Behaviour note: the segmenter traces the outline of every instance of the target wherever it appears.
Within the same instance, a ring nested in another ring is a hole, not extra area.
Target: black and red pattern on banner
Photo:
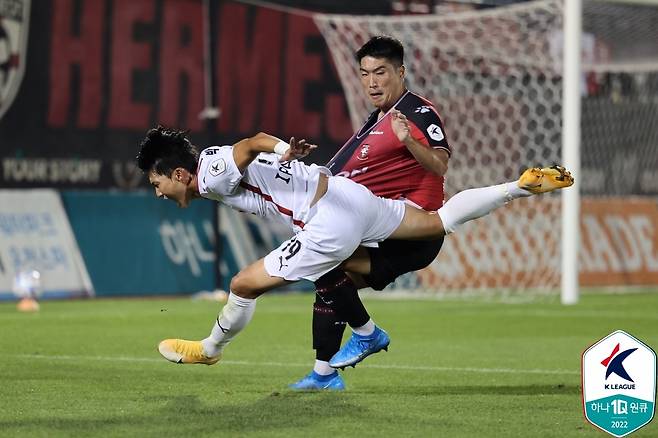
[[[191,139],[200,146],[229,143],[262,130],[284,138],[294,136],[306,138],[322,146],[307,160],[324,164],[353,132],[343,92],[325,42],[309,14],[287,8],[299,4],[322,12],[388,14],[393,3],[379,0],[274,0],[274,7],[262,7],[231,0],[208,0],[212,91],[211,105],[222,110],[218,119],[198,118],[206,105],[204,71],[204,0],[0,0],[0,188],[47,187],[63,188],[128,189],[145,185],[145,178],[135,169],[133,160],[139,142],[148,128],[159,123],[191,130]],[[583,98],[581,190],[586,195],[657,195],[658,179],[653,176],[658,163],[655,147],[658,127],[649,117],[658,110],[658,103],[645,95],[658,89],[658,77],[655,73],[642,77],[642,87],[629,74],[619,73],[607,77],[604,86]],[[610,102],[611,93],[624,97],[617,102]],[[399,0],[395,5],[410,4],[411,0]]]
[[[292,136],[308,138],[322,147],[312,156],[314,162],[325,162],[352,132],[342,90],[325,43],[310,16],[227,1],[210,3],[210,23],[213,93],[212,104],[221,109],[221,118],[205,120],[198,117],[204,106],[204,61],[203,0],[42,0],[31,3],[27,52],[16,54],[26,61],[24,73],[16,95],[0,119],[0,187],[115,188],[132,188],[144,183],[144,178],[132,166],[138,143],[147,129],[157,123],[189,129],[194,142],[200,145],[229,143],[262,130],[285,138]],[[27,4],[28,0],[0,0],[0,10]]]

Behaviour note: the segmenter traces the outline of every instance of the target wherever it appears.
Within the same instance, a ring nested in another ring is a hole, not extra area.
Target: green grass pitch
[[[161,359],[155,346],[166,337],[203,338],[212,325],[220,304],[185,299],[44,301],[38,314],[18,314],[13,303],[0,303],[0,436],[14,437],[99,436],[238,436],[285,437],[345,436],[542,437],[606,437],[584,420],[580,390],[580,359],[585,348],[616,329],[623,329],[656,349],[658,345],[658,292],[627,295],[585,295],[577,306],[563,307],[553,299],[513,305],[484,300],[366,300],[374,319],[389,331],[392,339],[389,353],[376,354],[343,375],[349,390],[342,393],[294,393],[285,387],[309,371],[314,357],[310,344],[311,295],[277,295],[261,297],[253,322],[228,348],[222,361],[215,366],[179,366]],[[658,437],[658,421],[654,421],[631,436]]]

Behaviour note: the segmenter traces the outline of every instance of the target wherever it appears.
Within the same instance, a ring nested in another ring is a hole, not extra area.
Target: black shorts
[[[368,285],[375,290],[381,290],[394,281],[398,276],[424,268],[430,264],[437,256],[442,246],[444,239],[442,236],[440,239],[434,240],[387,240],[379,243],[379,248],[367,248],[370,255],[371,263],[371,273],[363,277]]]

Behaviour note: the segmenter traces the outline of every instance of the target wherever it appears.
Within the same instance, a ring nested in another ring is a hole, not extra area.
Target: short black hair
[[[167,128],[159,126],[148,131],[146,137],[140,142],[140,150],[136,158],[138,167],[145,173],[154,172],[161,175],[170,176],[176,168],[181,167],[187,170],[192,174],[196,174],[199,155],[198,151],[191,143],[187,137],[187,131]]]
[[[358,50],[355,55],[356,60],[360,63],[363,57],[370,56],[376,58],[382,58],[386,59],[397,67],[403,66],[404,60],[404,47],[400,41],[392,37],[384,35],[378,35],[373,37]]]

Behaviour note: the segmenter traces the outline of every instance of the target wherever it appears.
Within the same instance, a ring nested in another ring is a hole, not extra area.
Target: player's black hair
[[[362,59],[367,56],[370,56],[374,58],[385,58],[398,68],[404,64],[404,47],[400,41],[392,37],[384,35],[378,35],[373,37],[358,50],[355,55],[356,60],[360,63]]]
[[[187,170],[192,174],[196,174],[199,155],[198,150],[194,147],[186,136],[187,132],[180,130],[166,128],[162,126],[148,130],[146,137],[140,142],[140,150],[136,158],[138,167],[145,173],[154,172],[161,175],[170,176],[176,168],[181,167]]]

